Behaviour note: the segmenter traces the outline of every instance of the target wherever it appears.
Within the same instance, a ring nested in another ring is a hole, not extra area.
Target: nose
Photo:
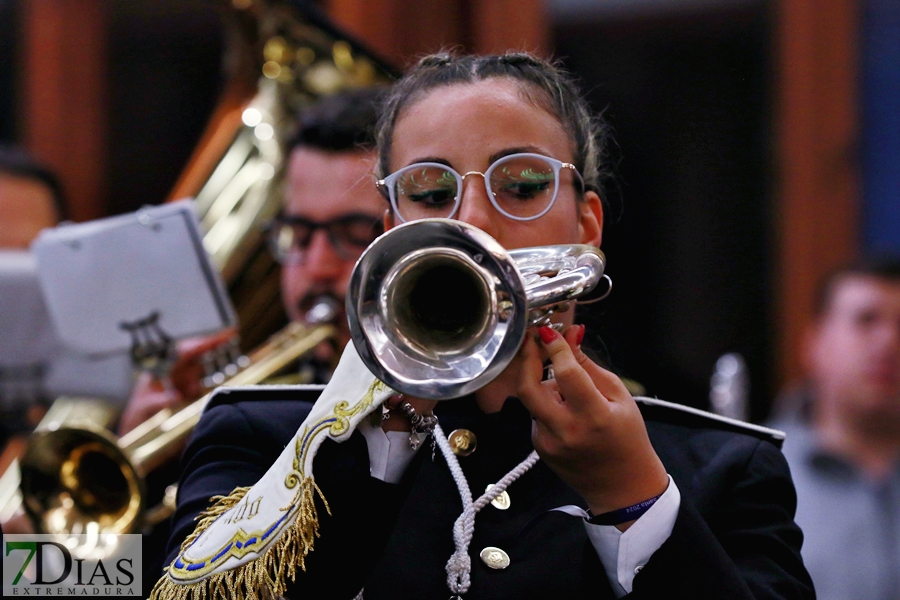
[[[312,234],[304,261],[308,277],[314,280],[325,280],[334,279],[340,276],[344,263],[328,238],[326,231],[319,229]]]
[[[456,219],[474,226],[484,231],[499,241],[499,234],[502,230],[499,225],[499,220],[503,217],[493,206],[488,196],[483,176],[479,173],[468,173],[464,176],[462,196]]]

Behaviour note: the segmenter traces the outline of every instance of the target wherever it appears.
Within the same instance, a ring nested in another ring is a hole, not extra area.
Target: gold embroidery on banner
[[[305,465],[311,449],[324,430],[336,438],[350,429],[350,420],[372,406],[376,395],[391,390],[382,381],[375,380],[359,402],[351,408],[348,401],[338,402],[330,415],[305,428],[296,440],[292,471],[284,478],[287,489],[297,488],[292,502],[279,512],[297,510],[287,516],[280,531],[269,531],[267,539],[274,539],[258,558],[233,569],[216,573],[212,572],[228,558],[245,556],[250,552],[258,552],[264,547],[263,534],[267,529],[248,534],[239,528],[232,537],[229,550],[190,563],[204,567],[189,571],[186,566],[177,570],[174,563],[165,569],[167,573],[155,584],[150,600],[205,600],[209,598],[234,598],[240,600],[260,600],[259,591],[264,590],[277,597],[285,592],[287,581],[295,579],[297,566],[305,570],[305,557],[312,550],[319,526],[315,497],[319,497],[330,515],[330,507],[311,475],[305,474]],[[228,496],[213,497],[214,504],[198,517],[198,526],[182,545],[179,558],[185,561],[184,552],[211,524],[227,511],[240,505],[237,513],[225,522],[230,523],[254,517],[260,510],[262,495],[241,505],[250,488],[237,488]],[[248,546],[244,543],[255,538],[256,542]]]
[[[287,519],[288,524],[280,533],[280,537],[256,559],[228,571],[211,574],[221,561],[211,562],[212,556],[192,561],[185,559],[184,552],[188,546],[188,540],[183,544],[180,557],[185,563],[184,567],[176,568],[174,563],[165,569],[167,573],[156,583],[150,600],[185,600],[197,598],[206,598],[208,593],[214,598],[256,598],[255,590],[266,588],[277,596],[283,595],[287,581],[295,579],[297,566],[305,570],[305,559],[318,535],[318,520],[314,497],[319,495],[330,515],[330,510],[319,488],[310,477],[301,483],[297,511]],[[232,538],[232,543],[240,541],[241,549],[232,548],[227,555],[239,558],[251,552],[258,552],[263,544],[262,537],[264,530],[248,533],[239,528]],[[234,505],[234,496],[219,497],[219,503],[203,514],[205,519],[212,510],[221,511],[224,499]],[[189,570],[188,566],[207,563],[203,568]],[[259,541],[248,545],[244,543],[255,538]],[[194,540],[201,532],[195,531]],[[241,488],[240,493],[245,494],[247,490]]]
[[[295,457],[292,462],[292,471],[285,477],[285,486],[289,489],[293,489],[306,476],[305,466],[308,453],[314,442],[324,428],[328,428],[330,436],[337,437],[347,432],[350,426],[350,419],[371,407],[374,401],[375,395],[390,390],[387,385],[376,379],[370,386],[359,402],[348,410],[349,402],[345,400],[338,402],[333,409],[332,414],[322,418],[314,424],[305,426],[302,434],[296,437],[295,448]]]
[[[386,384],[376,379],[370,386],[360,401],[352,408],[348,410],[349,402],[343,401],[336,404],[333,411],[333,415],[337,418],[330,427],[330,433],[333,437],[337,437],[343,434],[349,429],[350,423],[350,418],[354,417],[372,406],[375,395],[389,389]]]
[[[237,487],[227,496],[215,496],[210,499],[212,505],[206,510],[200,513],[195,519],[198,523],[193,532],[186,538],[181,547],[182,552],[188,547],[216,520],[223,514],[235,506],[239,504],[251,487]]]
[[[261,504],[262,496],[258,496],[251,504],[248,498],[245,496],[243,500],[236,508],[234,514],[227,518],[224,522],[231,524],[247,519],[251,519],[258,513]]]

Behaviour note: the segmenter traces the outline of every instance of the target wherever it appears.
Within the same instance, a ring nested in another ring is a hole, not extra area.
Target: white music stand
[[[198,221],[191,200],[184,200],[123,215],[74,225],[64,225],[42,232],[31,247],[38,264],[38,274],[45,301],[58,336],[66,347],[83,354],[100,357],[129,351],[134,361],[146,368],[155,360],[162,360],[163,345],[170,349],[175,340],[212,333],[235,325],[235,313],[218,272],[204,249]]]
[[[132,366],[127,352],[99,358],[74,353],[66,349],[56,335],[40,289],[37,273],[37,264],[32,254],[25,251],[0,251],[0,404],[7,409],[44,399],[63,395],[100,397],[123,403],[128,398],[132,383]]]

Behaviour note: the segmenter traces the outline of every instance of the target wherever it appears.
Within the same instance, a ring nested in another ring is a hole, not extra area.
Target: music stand
[[[219,274],[205,251],[192,200],[185,200],[154,207],[143,208],[133,213],[77,224],[62,225],[42,232],[31,247],[38,264],[38,274],[45,301],[59,338],[65,346],[83,354],[99,357],[129,351],[135,366],[163,372],[171,358],[175,340],[216,332],[235,325],[235,314]]]
[[[5,409],[63,395],[100,397],[121,402],[128,398],[132,383],[132,368],[128,355],[123,353],[97,358],[74,353],[66,349],[56,335],[43,298],[37,275],[37,264],[33,255],[26,251],[0,251],[0,403]]]

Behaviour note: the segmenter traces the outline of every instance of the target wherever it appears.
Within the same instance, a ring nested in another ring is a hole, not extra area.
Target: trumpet
[[[51,534],[106,533],[128,533],[138,531],[147,518],[144,480],[147,475],[174,457],[198,421],[210,397],[210,393],[175,413],[164,410],[118,439],[107,430],[90,423],[63,423],[54,428],[37,431],[32,435],[20,463],[22,496],[25,510],[38,531]],[[335,334],[332,325],[307,326],[297,323],[291,323],[248,357],[248,365],[222,383],[232,385],[257,384],[274,375]]]
[[[425,219],[400,225],[377,238],[360,258],[351,277],[347,302],[347,311],[352,339],[363,362],[375,375],[393,389],[412,396],[440,400],[460,397],[483,387],[505,369],[521,345],[528,327],[550,324],[551,314],[568,309],[572,301],[585,298],[604,277],[605,256],[599,249],[588,245],[562,245],[526,248],[506,251],[495,239],[474,226],[446,219]]]

